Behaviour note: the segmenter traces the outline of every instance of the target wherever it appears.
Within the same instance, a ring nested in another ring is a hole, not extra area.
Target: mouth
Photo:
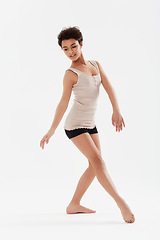
[[[76,54],[72,55],[69,57],[74,57]]]

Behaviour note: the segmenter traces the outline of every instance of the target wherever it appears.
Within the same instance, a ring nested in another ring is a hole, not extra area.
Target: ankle
[[[80,201],[74,200],[73,200],[68,204],[71,205],[73,204],[74,205],[80,205]]]
[[[124,202],[124,199],[120,196],[119,195],[114,198],[115,202],[116,200],[117,205],[122,204],[120,203]]]

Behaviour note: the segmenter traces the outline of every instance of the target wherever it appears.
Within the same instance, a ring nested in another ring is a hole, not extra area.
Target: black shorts
[[[95,125],[95,127],[91,129],[87,128],[81,128],[77,129],[69,130],[64,129],[66,134],[69,139],[79,135],[83,133],[88,132],[90,134],[98,133],[98,131],[96,127]]]

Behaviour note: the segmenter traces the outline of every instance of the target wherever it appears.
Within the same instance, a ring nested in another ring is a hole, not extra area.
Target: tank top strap
[[[78,77],[80,73],[77,69],[71,68],[69,68],[65,71],[69,70],[73,70],[72,71],[78,74]]]
[[[89,60],[89,62],[90,62],[97,68],[98,72],[99,75],[100,72],[98,66],[95,60]]]

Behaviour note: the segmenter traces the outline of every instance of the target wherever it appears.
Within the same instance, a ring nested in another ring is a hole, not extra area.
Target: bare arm
[[[66,110],[67,109],[71,94],[72,90],[72,87],[74,83],[73,79],[72,75],[73,76],[71,72],[70,71],[66,71],[63,79],[63,91],[62,96],[58,105],[57,106],[55,113],[54,119],[50,129],[54,130],[55,131],[59,124]]]
[[[49,130],[44,136],[41,140],[40,143],[40,148],[41,146],[43,150],[46,142],[48,145],[49,140],[54,133],[60,122],[66,110],[67,109],[71,94],[72,90],[72,87],[74,83],[74,76],[71,71],[66,71],[63,80],[63,93],[59,103],[57,106],[55,113],[54,119],[50,129]]]
[[[102,84],[104,88],[108,95],[112,105],[114,111],[115,110],[120,111],[118,104],[118,101],[117,100],[115,91],[106,75],[102,67],[99,62],[96,61],[97,64],[99,68],[102,81]]]
[[[122,130],[122,123],[125,128],[125,125],[123,117],[121,115],[117,99],[115,91],[106,75],[102,67],[99,62],[96,61],[97,65],[98,65],[102,81],[102,84],[110,99],[113,109],[112,119],[112,123],[115,127],[116,125],[116,131],[118,131]]]

